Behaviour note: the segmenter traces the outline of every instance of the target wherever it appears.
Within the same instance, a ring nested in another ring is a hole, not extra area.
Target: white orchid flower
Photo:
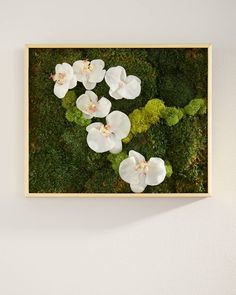
[[[75,61],[73,65],[73,69],[77,79],[77,81],[82,82],[84,86],[87,90],[91,90],[95,88],[96,84],[96,83],[100,82],[104,79],[105,73],[106,71],[103,69],[105,65],[104,61],[100,59],[96,59],[91,61],[85,60],[81,60]]]
[[[106,125],[99,122],[93,123],[89,125],[86,129],[88,133],[87,138],[87,142],[90,148],[96,152],[101,153],[109,151],[114,154],[118,153],[122,151],[122,139],[126,137],[129,133],[131,125],[130,121],[127,115],[122,112],[118,111],[112,111],[106,118]]]
[[[88,91],[88,89],[85,93],[78,97],[77,102],[76,100],[76,105],[79,110],[82,111],[84,117],[88,119],[95,117],[101,118],[105,117],[109,114],[111,107],[111,103],[107,98],[103,97],[102,97],[99,101],[97,95],[92,91]]]
[[[71,65],[67,63],[63,63],[61,64],[57,64],[55,68],[55,74],[52,74],[51,77],[54,82],[55,82],[54,89],[54,93],[58,98],[62,98],[65,96],[69,89],[70,89],[74,88],[77,84],[77,80],[73,72],[73,69]]]
[[[110,96],[118,100],[123,98],[130,99],[134,99],[140,95],[141,89],[141,81],[138,77],[131,75],[127,76],[124,68],[120,66],[116,66],[118,67],[112,67],[108,69],[105,76],[105,80],[109,87],[110,87],[110,91],[109,92]]]
[[[166,175],[166,171],[164,162],[161,158],[153,157],[147,162],[146,162],[144,157],[139,153],[135,151],[131,150],[129,153],[129,157],[121,162],[119,168],[119,172],[120,176],[125,182],[129,183],[132,191],[136,193],[139,193],[144,191],[147,185],[155,186],[159,184],[164,181]]]

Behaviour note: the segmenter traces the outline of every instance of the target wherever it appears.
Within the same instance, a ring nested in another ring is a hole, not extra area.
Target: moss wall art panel
[[[76,196],[157,196],[179,196],[184,195],[197,196],[209,194],[209,88],[209,46],[169,47],[157,46],[126,47],[78,46],[69,47],[35,46],[27,47],[27,132],[27,191],[29,195],[46,195],[65,196],[69,194]]]

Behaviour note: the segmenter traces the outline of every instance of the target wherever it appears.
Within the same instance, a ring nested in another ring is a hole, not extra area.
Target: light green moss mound
[[[166,173],[166,177],[172,177],[170,176],[174,173],[173,172],[172,166],[169,161],[166,161],[165,163]]]
[[[152,99],[147,102],[147,103],[143,108],[139,109],[135,109],[129,116],[129,117],[131,124],[131,128],[129,136],[123,140],[124,143],[128,143],[133,137],[140,133],[146,132],[151,126],[152,125],[157,123],[160,121],[160,117],[162,112],[165,107],[163,101],[162,101],[158,99]]]
[[[164,120],[165,119],[167,125],[170,126],[176,125],[182,118],[184,114],[182,110],[178,108],[174,107],[168,107],[164,108],[161,114],[161,116]]]
[[[207,110],[206,100],[205,99],[197,98],[192,100],[191,100],[189,104],[186,107],[185,105],[184,111],[185,113],[191,116],[193,116],[197,114],[204,115],[202,114],[206,114]]]

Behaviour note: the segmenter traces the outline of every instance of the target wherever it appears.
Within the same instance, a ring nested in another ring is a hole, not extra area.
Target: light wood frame
[[[147,198],[179,197],[192,198],[208,197],[212,196],[212,160],[211,156],[212,152],[212,44],[94,44],[26,44],[25,47],[25,173],[24,182],[25,196],[28,197],[87,197],[117,197],[134,198],[138,197]],[[208,192],[206,193],[30,193],[29,190],[29,88],[28,90],[29,82],[29,48],[101,48],[208,48]]]

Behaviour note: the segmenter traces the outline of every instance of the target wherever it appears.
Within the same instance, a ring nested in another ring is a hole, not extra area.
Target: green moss
[[[139,109],[135,109],[129,116],[131,124],[131,129],[129,135],[122,141],[125,143],[129,143],[137,134],[145,132],[151,127],[151,125],[159,123],[160,118],[164,119],[168,127],[169,126],[173,126],[177,124],[181,120],[185,114],[192,115],[200,114],[202,115],[206,113],[206,103],[204,99],[195,99],[191,100],[189,104],[183,109],[178,108],[174,107],[165,107],[164,103],[159,99],[150,99],[144,107]]]
[[[175,107],[167,107],[165,108],[164,108],[161,114],[161,116],[164,120],[165,119],[167,125],[170,126],[176,125],[182,118],[184,114],[182,110]]]
[[[144,155],[147,160],[151,158],[152,157],[160,157],[164,159],[166,158],[166,152],[168,140],[166,134],[166,125],[161,122],[159,123],[161,124],[152,125],[149,130],[145,133],[141,133],[136,135],[128,144],[124,145],[125,151],[135,150]]]
[[[185,50],[185,57],[184,61],[180,65],[180,71],[184,73],[185,77],[187,77],[189,82],[194,92],[194,97],[207,97],[207,83],[208,67],[207,48],[192,48],[194,49],[189,49]]]
[[[118,173],[120,164],[123,160],[127,158],[128,156],[125,152],[121,152],[118,154],[109,154],[107,157],[107,159],[111,162],[113,170],[117,173]]]
[[[162,112],[165,107],[164,102],[159,99],[152,99],[148,101],[144,108],[145,114],[145,115],[147,119],[150,123],[151,124],[155,124],[159,122],[160,121],[160,117]]]
[[[149,121],[148,123],[148,118],[147,118],[145,110],[143,108],[141,109],[135,109],[129,116],[129,117],[131,124],[131,132],[134,136],[135,135],[139,133],[145,132],[149,129],[150,125]]]
[[[72,110],[72,111],[78,108],[76,108],[76,104],[77,96],[75,90],[70,90],[70,92],[69,90],[63,99],[62,97],[62,106],[67,110]]]
[[[30,192],[61,192],[65,191],[69,189],[71,180],[68,176],[67,172],[69,168],[66,164],[64,158],[63,160],[63,155],[60,151],[53,148],[47,146],[43,149],[35,151],[30,153],[30,158],[29,187]]]
[[[166,177],[172,177],[170,176],[174,173],[173,172],[172,166],[169,161],[166,161],[165,163],[166,173]]]
[[[129,136],[123,140],[124,143],[128,143],[133,137],[140,133],[146,132],[151,126],[152,125],[157,123],[160,121],[160,117],[162,112],[165,107],[163,102],[161,100],[157,99],[150,99],[144,107],[139,109],[135,109],[129,116],[129,117],[131,124],[131,128]]]
[[[78,110],[72,111],[70,110],[66,111],[65,115],[66,119],[70,122],[73,122],[77,124],[78,125],[82,126],[86,126],[90,124],[91,122],[91,120],[84,118],[80,110],[76,109]]]
[[[157,50],[153,49],[149,50],[149,59],[153,64],[155,66],[158,73],[157,80],[157,96],[164,101],[167,106],[184,107],[189,101],[195,97],[207,97],[207,74],[208,70],[207,61],[207,49],[203,48],[171,49],[163,48]]]
[[[176,192],[184,192],[186,186],[182,183],[186,183],[188,189],[186,192],[207,192],[207,131],[206,118],[191,117],[185,117],[177,125],[170,127],[167,133],[169,138],[166,156],[170,161],[174,169],[173,177],[175,178],[176,184]]]
[[[111,166],[112,165],[108,165],[105,170],[100,171],[103,173],[96,173],[92,175],[91,176],[86,182],[85,185],[85,191],[83,192],[90,193],[122,193],[131,192],[129,184],[125,182],[120,178],[118,174],[114,173],[114,171]]]
[[[84,127],[78,126],[74,126],[74,127],[67,130],[62,134],[61,139],[61,144],[63,148],[67,154],[70,154],[70,157],[77,162],[78,166],[80,166],[83,171],[93,170],[102,168],[106,160],[103,156],[103,154],[96,153],[89,148],[87,144],[86,138],[87,136],[87,132]]]
[[[188,78],[184,76],[179,74],[171,75],[161,76],[158,81],[159,85],[158,92],[158,96],[165,101],[167,106],[173,106],[182,107],[186,105],[195,95],[194,91],[193,90],[189,84],[189,82]]]
[[[206,114],[207,110],[206,101],[205,99],[197,98],[192,100],[191,100],[189,104],[186,106],[184,108],[185,113],[191,116],[193,116],[198,113],[202,115],[205,114]]]

